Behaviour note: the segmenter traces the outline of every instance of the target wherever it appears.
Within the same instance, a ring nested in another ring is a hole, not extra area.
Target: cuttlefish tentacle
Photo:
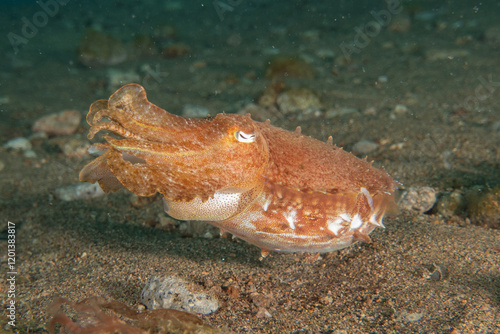
[[[176,127],[179,122],[176,118],[179,116],[173,117],[170,121],[159,124],[148,122],[144,122],[143,118],[138,118],[128,109],[129,112],[117,112],[116,107],[106,106],[103,105],[103,100],[99,100],[92,105],[87,120],[91,127],[89,134],[89,139],[92,139],[95,134],[102,130],[108,130],[126,138],[132,138],[141,139],[152,141],[170,142],[175,140],[179,135],[179,128]],[[190,126],[184,127],[182,131],[185,133],[190,131],[195,132],[199,131],[200,127],[209,125],[209,120],[197,119],[194,122],[184,122]],[[166,113],[163,109],[155,110],[157,117],[161,112]],[[162,121],[166,121],[167,117],[161,116]],[[105,117],[109,122],[101,122]]]
[[[89,133],[91,139],[98,131],[107,130],[122,138],[104,136],[106,144],[95,144],[90,150],[101,155],[81,169],[80,180],[99,183],[105,192],[114,191],[123,186],[139,196],[150,196],[156,193],[162,194],[166,212],[174,218],[186,220],[203,220],[261,248],[264,256],[270,250],[290,252],[326,252],[346,247],[357,241],[370,242],[369,234],[377,227],[383,227],[382,220],[386,212],[394,207],[394,191],[397,185],[385,172],[333,145],[332,136],[325,143],[303,135],[299,126],[294,133],[271,126],[269,121],[259,123],[252,120],[250,116],[219,114],[214,118],[197,119],[185,118],[171,114],[149,102],[143,87],[133,84],[122,87],[107,100],[98,100],[92,105],[86,119],[91,127]]]
[[[88,139],[93,139],[96,133],[97,133],[103,130],[107,130],[125,138],[128,138],[141,139],[141,137],[136,135],[132,132],[131,132],[124,128],[120,125],[112,122],[108,122],[104,123],[100,123],[95,125],[89,130]]]

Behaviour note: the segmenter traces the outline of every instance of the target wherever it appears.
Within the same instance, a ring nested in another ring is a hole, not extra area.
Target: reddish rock
[[[34,132],[44,132],[50,135],[66,135],[74,133],[77,129],[80,123],[82,117],[79,111],[75,110],[65,110],[58,113],[51,114],[43,117],[37,120],[34,124],[32,130]]]

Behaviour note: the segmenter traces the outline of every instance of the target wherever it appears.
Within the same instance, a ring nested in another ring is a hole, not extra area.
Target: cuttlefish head
[[[263,184],[263,177],[268,165],[268,148],[266,142],[255,123],[250,116],[218,114],[216,117],[199,119],[185,118],[171,114],[148,101],[143,86],[132,84],[123,87],[111,96],[109,100],[100,100],[93,103],[86,118],[90,126],[89,135],[90,140],[98,131],[106,130],[120,137],[105,135],[106,143],[93,145],[91,152],[102,154],[84,167],[80,173],[80,180],[86,182],[98,182],[104,191],[113,191],[123,187],[140,196],[150,196],[158,192],[164,196],[167,212],[177,218],[185,218],[175,214],[186,206],[209,202],[226,200],[232,196],[252,193]],[[199,219],[208,219],[198,214]]]

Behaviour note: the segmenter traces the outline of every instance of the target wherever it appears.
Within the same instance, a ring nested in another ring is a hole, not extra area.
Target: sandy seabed
[[[215,295],[221,304],[217,313],[200,317],[205,324],[237,333],[491,333],[500,333],[500,231],[471,224],[464,214],[451,217],[406,211],[384,218],[385,229],[376,229],[369,244],[357,244],[341,251],[325,254],[314,262],[308,255],[275,253],[259,262],[260,250],[244,242],[228,238],[182,237],[178,231],[164,231],[154,225],[163,210],[160,200],[138,209],[131,206],[130,193],[122,191],[97,199],[63,202],[53,195],[56,188],[77,183],[77,174],[92,156],[69,157],[60,152],[58,142],[85,135],[88,127],[83,120],[76,134],[64,138],[33,141],[35,158],[1,148],[0,215],[3,232],[0,243],[2,268],[7,274],[7,220],[16,224],[16,330],[8,325],[7,312],[0,322],[4,330],[22,333],[44,333],[51,316],[46,311],[58,295],[74,302],[93,296],[103,296],[136,308],[146,279],[154,275],[175,275],[201,285]],[[329,25],[314,18],[328,5],[311,5],[312,12],[261,4],[267,15],[256,16],[259,6],[248,7],[249,17],[241,15],[239,6],[224,20],[206,9],[180,10],[170,19],[178,25],[180,40],[191,47],[190,55],[172,59],[139,57],[112,67],[117,71],[135,71],[144,85],[144,65],[161,68],[161,79],[146,87],[150,101],[178,115],[185,104],[203,106],[214,112],[234,112],[261,94],[271,82],[263,76],[270,49],[278,48],[280,53],[304,55],[316,71],[313,79],[285,79],[286,87],[305,87],[318,93],[325,108],[354,108],[361,111],[328,118],[321,116],[300,120],[299,115],[273,118],[273,124],[291,130],[300,125],[303,133],[324,141],[332,134],[334,142],[348,150],[364,138],[381,144],[378,149],[367,157],[407,188],[411,186],[430,186],[441,192],[480,186],[498,187],[500,180],[499,44],[483,40],[484,32],[496,25],[494,8],[482,8],[479,19],[467,8],[454,8],[452,4],[444,4],[445,11],[430,22],[412,18],[410,29],[399,33],[384,29],[347,64],[336,63],[342,42],[355,39],[356,28],[370,21],[370,7],[340,8],[344,13],[352,12],[352,19]],[[15,56],[4,39],[1,54],[10,60],[1,64],[1,99],[0,142],[31,135],[31,125],[41,116],[65,109],[78,109],[84,116],[93,101],[107,97],[118,87],[110,87],[108,67],[89,69],[78,63],[75,50],[83,34],[84,19],[102,23],[109,7],[82,14],[69,3],[72,12],[61,12]],[[132,22],[124,28],[112,23],[103,27],[123,38],[139,24]],[[111,12],[111,23],[134,8],[130,3]],[[10,29],[19,28],[19,17],[2,12],[2,22],[10,22]],[[279,18],[271,24],[273,34],[267,34],[269,17]],[[439,279],[428,279],[435,270],[443,271]],[[1,291],[9,290],[9,282],[1,280]],[[137,13],[151,11],[146,1]],[[395,112],[397,105],[404,105],[407,110]],[[2,294],[2,305],[8,306],[8,298]],[[36,13],[28,3],[21,8]],[[197,15],[207,15],[198,25]],[[439,54],[459,55],[439,58]],[[258,312],[261,305],[268,313]]]

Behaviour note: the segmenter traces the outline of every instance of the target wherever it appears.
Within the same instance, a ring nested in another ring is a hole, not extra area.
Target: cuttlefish
[[[123,187],[140,196],[151,196],[159,192],[163,198],[165,212],[175,219],[204,221],[261,248],[263,257],[271,251],[320,253],[341,249],[359,241],[370,241],[369,234],[377,227],[383,227],[382,221],[385,213],[394,207],[394,194],[397,184],[386,172],[334,145],[331,136],[325,143],[301,134],[300,127],[294,132],[272,126],[269,121],[256,123],[249,115],[224,114],[203,118],[186,118],[169,113],[148,101],[144,88],[136,84],[129,84],[119,89],[107,100],[98,100],[91,105],[86,121],[90,124],[89,139],[102,130],[112,132],[116,136],[104,135],[105,143],[94,144],[89,151],[101,155],[81,169],[80,181],[96,183],[106,192],[115,191]]]

